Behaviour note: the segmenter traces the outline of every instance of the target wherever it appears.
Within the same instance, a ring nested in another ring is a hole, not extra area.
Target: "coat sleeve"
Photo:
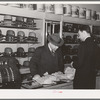
[[[58,62],[59,66],[58,64],[59,68],[59,72],[60,71],[64,72],[64,65],[63,60],[64,62],[62,51],[60,47],[59,49],[59,56],[58,60],[60,60]]]
[[[41,51],[40,48],[37,48],[35,51],[35,52],[30,61],[30,71],[32,76],[35,76],[33,75],[38,74],[38,67],[40,60],[41,55]]]
[[[100,70],[100,47],[98,47],[96,53],[97,56],[95,57],[97,57],[96,62],[96,69],[99,70]]]
[[[79,67],[78,62],[78,58],[74,60],[73,63],[73,67],[76,69]]]

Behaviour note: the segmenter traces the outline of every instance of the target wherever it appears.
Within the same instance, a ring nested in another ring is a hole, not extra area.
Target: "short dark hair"
[[[91,34],[91,30],[89,26],[90,25],[80,25],[79,28],[80,31],[86,31],[86,32]]]

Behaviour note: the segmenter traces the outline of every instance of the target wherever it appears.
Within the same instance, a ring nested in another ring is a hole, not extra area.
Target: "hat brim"
[[[60,43],[56,43],[55,40],[54,42],[50,36],[48,36],[48,41],[57,46],[62,46],[64,42],[64,41],[65,40],[61,39]]]

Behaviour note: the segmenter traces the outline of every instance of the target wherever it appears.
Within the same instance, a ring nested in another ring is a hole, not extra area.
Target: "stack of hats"
[[[24,20],[24,18],[20,16],[18,16],[16,17],[15,26],[17,27],[21,27],[25,26],[24,23],[25,25]]]
[[[7,30],[6,35],[6,41],[11,42],[15,41],[15,32],[12,30]]]
[[[24,61],[23,64],[24,69],[25,68],[29,68],[29,61]]]
[[[12,17],[11,15],[4,15],[3,27],[4,26],[13,26]]]
[[[26,55],[25,51],[23,47],[18,47],[17,49],[16,56],[19,57],[26,57]]]
[[[7,46],[4,50],[3,56],[12,56],[13,52],[12,48],[8,47]]]
[[[34,47],[30,47],[29,49],[28,47],[28,52],[27,56],[30,57],[32,57],[34,55],[35,49]]]
[[[17,41],[20,42],[24,42],[25,40],[25,33],[22,31],[18,31],[17,36]]]
[[[72,32],[77,33],[78,33],[79,25],[80,24],[73,24],[73,27]]]
[[[63,32],[72,32],[73,30],[73,24],[71,23],[64,23],[63,28]]]
[[[31,42],[37,42],[38,40],[37,36],[36,38],[36,33],[34,32],[29,32],[28,39],[27,40]]]
[[[34,28],[34,19],[32,18],[27,18],[26,25],[27,23],[27,28]]]
[[[79,42],[77,36],[78,35],[73,35],[73,43],[76,44]]]

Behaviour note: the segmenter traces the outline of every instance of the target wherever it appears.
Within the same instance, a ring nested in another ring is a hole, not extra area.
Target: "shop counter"
[[[56,84],[50,85],[44,85],[36,86],[22,85],[21,89],[73,89],[73,81],[69,81],[71,82],[60,82]]]
[[[58,84],[50,86],[44,86],[40,89],[73,89],[73,82],[71,82],[73,81],[69,82]]]

